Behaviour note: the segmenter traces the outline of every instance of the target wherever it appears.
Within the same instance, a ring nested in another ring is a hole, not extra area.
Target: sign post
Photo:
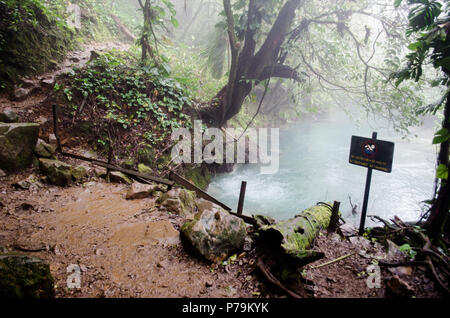
[[[349,160],[349,163],[361,166],[368,168],[366,180],[364,197],[359,230],[359,235],[363,235],[367,210],[372,174],[373,169],[389,173],[392,171],[392,165],[394,149],[394,143],[386,141],[377,140],[377,133],[373,132],[371,139],[357,136],[352,136]]]

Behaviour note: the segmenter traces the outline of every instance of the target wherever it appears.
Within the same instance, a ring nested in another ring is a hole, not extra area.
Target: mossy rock
[[[33,123],[0,123],[0,168],[9,171],[17,171],[26,168],[31,165],[33,154],[38,137],[40,125]]]
[[[6,108],[3,112],[0,113],[0,122],[9,123],[14,123],[18,122],[19,119],[17,113],[10,108]]]
[[[243,220],[237,217],[232,215],[217,205],[213,204],[211,208],[206,208],[195,215],[194,220],[186,222],[181,229],[181,237],[183,241],[194,248],[199,253],[208,260],[214,262],[220,262],[226,259],[233,253],[243,248],[247,233],[246,226]]]
[[[53,158],[55,153],[56,149],[57,148],[52,145],[48,144],[44,141],[42,139],[38,139],[34,152],[37,157],[42,158]]]
[[[187,170],[184,174],[186,178],[187,179],[191,181],[195,185],[201,189],[205,190],[209,185],[211,181],[211,174],[209,170],[206,166],[202,166]]]
[[[147,175],[151,175],[153,174],[153,170],[149,167],[142,163],[138,164],[138,171],[143,174]]]
[[[54,297],[54,281],[49,269],[49,265],[45,263],[40,259],[23,255],[5,254],[0,255],[0,298],[49,298]]]
[[[70,165],[57,160],[53,160],[42,158],[39,161],[39,168],[42,174],[48,177],[49,183],[60,186],[66,186],[71,184],[72,182],[73,171],[73,167]]]
[[[163,206],[170,212],[175,213],[183,217],[189,217],[195,213],[196,209],[196,192],[183,189],[173,189],[163,194],[157,199],[157,203]]]
[[[74,181],[80,183],[84,181],[87,177],[88,175],[88,171],[86,167],[82,166],[78,166],[72,169],[72,176]]]

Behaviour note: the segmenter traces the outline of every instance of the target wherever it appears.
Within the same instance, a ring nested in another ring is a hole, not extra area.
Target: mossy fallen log
[[[282,253],[304,264],[314,261],[323,257],[323,253],[315,251],[310,249],[316,237],[321,229],[326,229],[330,222],[331,214],[331,210],[328,206],[322,205],[317,205],[303,211],[293,218],[283,221],[278,222],[274,224],[262,226],[258,231],[260,240],[266,246],[280,249]]]

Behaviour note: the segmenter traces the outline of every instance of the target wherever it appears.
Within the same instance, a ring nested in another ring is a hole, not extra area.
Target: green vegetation
[[[172,130],[182,127],[191,127],[191,120],[188,114],[188,109],[192,102],[190,92],[178,82],[170,77],[166,69],[149,64],[143,64],[132,54],[125,52],[112,51],[102,55],[83,68],[76,68],[63,79],[55,88],[58,94],[67,106],[65,110],[66,116],[75,120],[81,124],[88,122],[93,123],[93,127],[84,130],[84,136],[100,149],[106,152],[111,142],[118,156],[124,158],[137,157],[141,163],[152,166],[162,163],[166,164],[163,154],[156,158],[156,151],[167,143]],[[127,145],[138,145],[131,150]],[[79,130],[76,124],[73,130]]]
[[[55,67],[58,61],[62,59],[67,50],[73,47],[72,44],[74,33],[50,10],[45,7],[42,2],[37,0],[15,1],[0,1],[0,88],[5,88],[22,76],[30,74],[44,72]]]
[[[437,72],[437,76],[431,79],[431,86],[442,86],[443,93],[437,102],[424,106],[419,104],[413,109],[418,116],[425,114],[435,114],[442,111],[443,115],[442,127],[436,133],[432,143],[441,145],[437,159],[437,167],[436,176],[439,185],[435,189],[435,194],[431,202],[432,204],[427,214],[426,228],[431,236],[439,239],[448,223],[450,204],[450,187],[448,181],[450,138],[450,21],[450,3],[443,5],[440,1],[418,0],[409,0],[408,3],[411,7],[408,15],[409,25],[407,35],[416,39],[407,47],[412,52],[406,55],[407,65],[391,76],[396,79],[396,85],[410,79],[418,82],[425,76],[424,72],[430,71],[430,64]],[[399,7],[403,0],[395,0],[395,5]]]

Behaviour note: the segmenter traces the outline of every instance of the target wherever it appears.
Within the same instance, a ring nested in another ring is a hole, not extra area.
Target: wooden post
[[[113,149],[112,144],[110,139],[109,146],[108,161],[108,165],[111,165],[113,156]],[[107,182],[110,182],[110,173],[111,169],[109,168],[107,168],[107,173],[106,178]]]
[[[332,208],[332,212],[328,229],[331,233],[332,232],[336,231],[338,225],[339,217],[339,212],[340,202],[336,201],[335,200]]]
[[[239,199],[238,204],[237,213],[238,215],[242,215],[243,211],[244,200],[245,198],[246,186],[247,182],[246,181],[242,181],[241,186]]]
[[[53,117],[53,124],[54,134],[56,138],[57,142],[57,147],[56,151],[59,152],[63,151],[62,150],[60,139],[58,131],[58,124],[57,109],[57,105],[55,104],[52,105]]]
[[[370,189],[372,174],[372,168],[368,168],[366,180],[365,190],[361,216],[360,223],[359,231],[359,235],[361,235],[364,233],[364,229],[367,210]],[[377,139],[377,132],[373,132],[372,137],[373,141]]]

